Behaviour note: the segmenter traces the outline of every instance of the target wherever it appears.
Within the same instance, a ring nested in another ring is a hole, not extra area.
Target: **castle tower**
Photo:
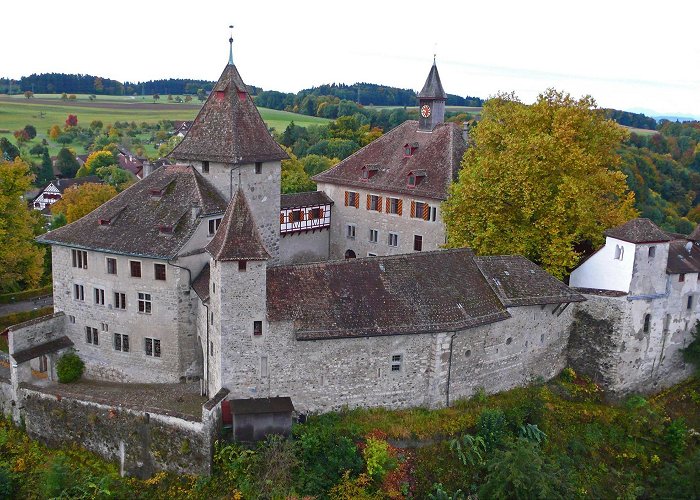
[[[228,388],[233,395],[247,396],[259,386],[260,356],[256,354],[256,345],[268,329],[266,317],[266,278],[269,255],[258,232],[243,189],[239,187],[228,207],[218,231],[206,248],[210,256],[210,321],[209,370],[209,394],[214,394],[222,387]]]
[[[442,86],[439,74],[434,60],[427,79],[420,93],[418,94],[420,115],[419,120],[419,131],[432,132],[436,125],[444,122],[445,108],[445,104],[447,96]]]
[[[259,113],[233,61],[231,37],[229,61],[192,125],[180,144],[171,152],[170,157],[182,163],[192,164],[228,201],[240,187],[245,192],[254,218],[263,241],[273,262],[277,260],[279,253],[279,219],[281,184],[281,160],[289,157],[273,139]]]

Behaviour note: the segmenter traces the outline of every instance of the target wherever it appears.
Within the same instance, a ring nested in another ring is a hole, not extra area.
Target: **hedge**
[[[52,294],[52,285],[48,285],[43,287],[23,291],[14,293],[6,293],[0,295],[0,304],[4,304],[17,302],[45,296]]]

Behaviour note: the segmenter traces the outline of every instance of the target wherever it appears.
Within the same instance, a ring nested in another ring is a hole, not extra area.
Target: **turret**
[[[433,64],[422,90],[418,95],[420,116],[419,121],[419,130],[428,132],[432,132],[436,125],[444,122],[445,110],[445,104],[447,96],[442,86],[439,74],[434,60]]]

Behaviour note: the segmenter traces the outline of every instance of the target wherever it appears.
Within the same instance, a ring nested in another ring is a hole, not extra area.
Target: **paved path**
[[[19,302],[7,304],[0,304],[0,316],[4,316],[15,313],[29,311],[53,305],[53,296],[51,295],[46,296]]]

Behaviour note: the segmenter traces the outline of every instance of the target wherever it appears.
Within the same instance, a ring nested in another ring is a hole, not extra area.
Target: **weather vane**
[[[233,41],[232,30],[234,26],[233,25],[229,25],[230,33],[229,43],[230,45],[229,64],[233,65],[233,58],[232,47]]]

